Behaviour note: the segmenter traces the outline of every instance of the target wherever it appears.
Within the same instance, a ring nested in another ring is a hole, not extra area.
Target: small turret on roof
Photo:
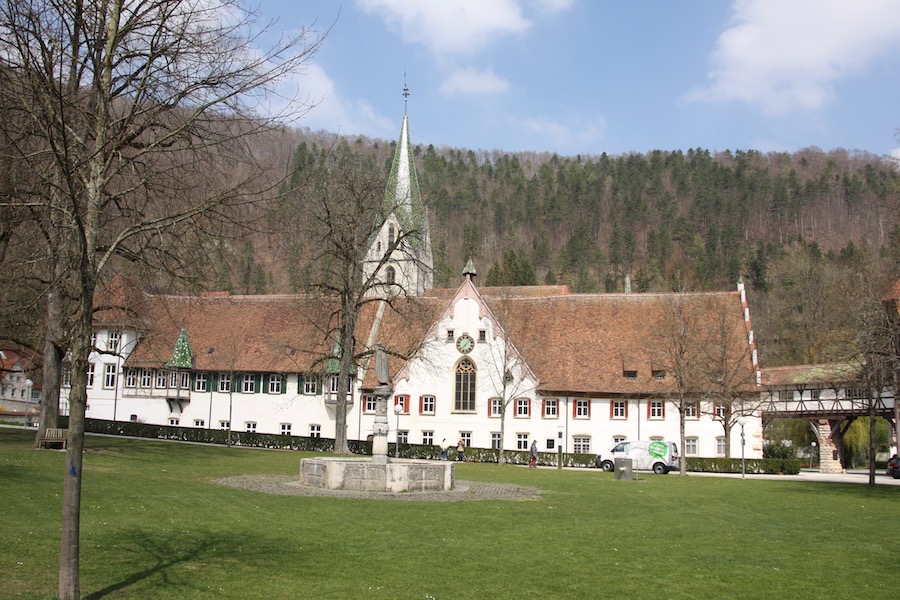
[[[176,341],[174,350],[172,356],[165,364],[166,367],[174,368],[187,369],[193,368],[193,357],[186,329],[182,328]]]
[[[467,262],[462,273],[463,276],[466,277],[475,278],[477,274],[474,264],[471,258]]]

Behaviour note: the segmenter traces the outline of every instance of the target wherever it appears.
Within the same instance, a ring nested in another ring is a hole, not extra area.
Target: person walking
[[[457,445],[457,461],[464,461],[465,447],[464,439],[460,438]]]
[[[533,440],[529,451],[529,468],[536,468],[536,463],[538,455],[537,445],[536,440]]]
[[[445,437],[440,444],[441,455],[441,460],[446,460],[448,455],[448,451],[450,446]]]

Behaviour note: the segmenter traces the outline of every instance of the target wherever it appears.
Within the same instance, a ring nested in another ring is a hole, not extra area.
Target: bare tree
[[[664,299],[659,323],[657,328],[654,343],[650,345],[654,349],[653,366],[665,372],[667,385],[665,394],[667,401],[679,411],[679,443],[682,450],[680,458],[680,474],[686,474],[685,439],[685,419],[689,410],[697,410],[704,379],[699,359],[701,355],[701,316],[696,310],[696,306],[688,300],[687,294],[679,292]]]
[[[491,333],[493,339],[488,345],[490,357],[483,365],[482,372],[486,373],[487,379],[495,394],[487,402],[497,401],[499,405],[500,429],[500,445],[498,451],[498,464],[505,464],[506,460],[504,452],[506,418],[510,405],[522,399],[531,403],[531,397],[537,386],[537,380],[520,353],[511,340],[511,332],[506,328],[510,323],[510,298],[503,295],[497,305],[499,314],[492,310],[494,329]],[[489,407],[490,414],[495,414],[494,407]]]
[[[0,67],[9,75],[2,90],[5,105],[16,106],[16,116],[3,124],[22,124],[21,135],[6,135],[17,140],[18,155],[47,192],[15,201],[15,208],[33,206],[50,215],[61,233],[55,239],[62,271],[73,276],[72,295],[58,313],[69,333],[72,380],[62,519],[59,598],[80,597],[79,556],[81,483],[87,365],[90,349],[94,292],[102,275],[117,256],[134,262],[178,244],[172,236],[190,228],[205,213],[227,218],[239,218],[239,207],[262,197],[261,186],[247,187],[262,176],[241,141],[267,128],[268,119],[249,119],[281,78],[296,73],[322,41],[308,32],[279,40],[265,50],[255,50],[265,28],[236,1],[198,2],[187,0],[105,0],[101,2],[27,0],[4,3],[0,10]]]
[[[372,156],[340,141],[333,146],[313,153],[293,176],[297,202],[296,211],[303,213],[303,230],[307,243],[307,260],[315,269],[309,286],[322,296],[322,301],[335,307],[326,323],[325,338],[334,342],[331,353],[320,357],[320,362],[336,359],[339,363],[335,415],[335,452],[346,454],[350,452],[347,437],[347,397],[350,378],[356,375],[359,362],[373,351],[355,338],[360,313],[365,305],[374,302],[385,302],[392,307],[395,299],[409,293],[400,279],[392,281],[383,279],[384,268],[399,256],[405,259],[412,255],[411,248],[423,237],[423,229],[414,227],[400,228],[394,231],[394,236],[378,247],[374,268],[366,270],[364,262],[376,236],[392,213],[403,209],[389,192],[386,196],[387,175],[379,168]]]
[[[762,397],[756,389],[756,370],[752,360],[752,348],[749,342],[748,331],[743,322],[735,319],[740,307],[735,304],[731,296],[711,296],[704,299],[707,308],[700,333],[702,340],[698,347],[702,354],[697,357],[703,381],[704,396],[707,400],[706,410],[711,417],[722,425],[726,442],[726,458],[731,456],[731,432],[740,418],[753,414],[758,408]]]
[[[873,269],[858,274],[845,284],[841,297],[845,299],[847,312],[856,332],[855,339],[848,339],[846,346],[850,351],[846,361],[856,367],[868,418],[868,485],[875,485],[876,432],[877,417],[885,412],[884,397],[889,393],[895,400],[895,419],[896,415],[896,375],[900,357],[897,353],[896,339],[900,339],[900,322],[897,318],[897,307],[895,302],[882,302],[883,291],[889,287],[894,274],[879,273]]]

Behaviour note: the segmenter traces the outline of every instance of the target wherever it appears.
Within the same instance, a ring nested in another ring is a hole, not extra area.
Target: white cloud
[[[471,56],[477,54],[498,37],[522,33],[531,27],[531,22],[524,17],[520,0],[439,0],[433,1],[411,0],[356,0],[363,11],[377,14],[391,26],[397,29],[405,42],[424,46],[437,57],[454,56]]]
[[[531,0],[531,4],[533,5],[539,10],[546,12],[559,12],[567,9],[572,5],[574,0]]]
[[[606,131],[606,124],[604,116],[600,115],[592,119],[588,120],[580,118],[568,123],[544,118],[529,118],[519,121],[514,125],[529,139],[529,143],[539,143],[540,147],[551,148],[558,152],[565,153],[576,152],[601,138]]]
[[[496,75],[490,67],[484,71],[480,71],[470,66],[453,71],[441,84],[439,90],[444,96],[494,95],[498,95],[507,92],[510,86],[508,81]]]
[[[688,99],[693,101],[724,102],[740,101],[758,105],[765,113],[782,114],[797,110],[819,110],[834,97],[834,83],[841,78],[863,70],[871,60],[896,48],[900,39],[900,8],[894,0],[818,0],[814,2],[787,2],[764,0],[738,0],[735,4],[734,24],[721,34],[711,56],[710,84],[689,94]]]
[[[310,62],[303,73],[295,80],[283,83],[281,87],[284,91],[281,95],[288,98],[297,97],[300,101],[312,106],[296,125],[308,128],[314,131],[323,130],[345,135],[364,135],[370,137],[383,137],[392,138],[396,133],[396,126],[390,119],[378,114],[372,105],[364,100],[355,100],[344,98],[338,93],[335,83],[318,64]]]

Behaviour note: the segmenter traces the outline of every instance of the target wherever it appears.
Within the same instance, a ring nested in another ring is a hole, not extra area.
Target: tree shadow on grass
[[[121,559],[121,554],[130,554],[134,565],[139,568],[118,581],[113,582],[101,589],[83,596],[87,600],[97,600],[129,588],[155,580],[154,586],[168,588],[166,592],[174,597],[179,596],[179,588],[184,592],[197,587],[196,580],[187,570],[217,569],[232,561],[247,565],[269,552],[275,552],[274,547],[267,550],[261,541],[250,539],[245,535],[239,537],[209,532],[193,532],[182,535],[152,531],[135,531],[123,534],[117,532],[113,547]],[[127,573],[127,568],[113,569],[117,572]],[[81,560],[93,560],[84,556]]]

